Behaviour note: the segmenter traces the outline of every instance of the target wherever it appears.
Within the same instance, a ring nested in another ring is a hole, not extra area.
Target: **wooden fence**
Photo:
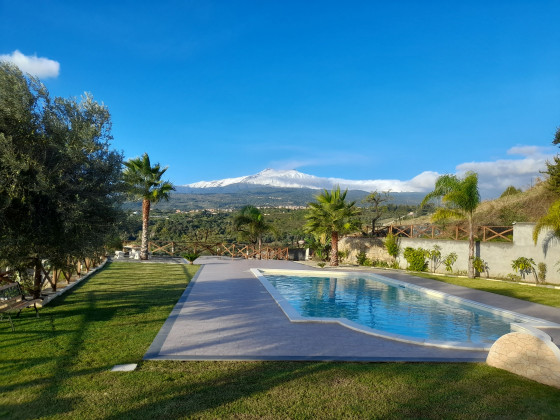
[[[458,225],[442,227],[428,224],[422,225],[392,225],[380,228],[377,231],[380,236],[386,236],[389,232],[395,236],[413,238],[436,239],[443,239],[464,240],[468,239],[468,230]],[[477,226],[475,232],[475,240],[484,242],[493,241],[513,242],[513,226]]]
[[[196,253],[203,252],[207,252],[211,255],[218,256],[227,256],[233,258],[244,258],[288,260],[288,247],[272,247],[264,246],[260,248],[254,245],[233,244],[198,242],[194,241],[190,242],[170,241],[149,241],[149,250],[152,254],[159,253],[166,254],[172,256],[179,255],[186,252],[192,252]]]

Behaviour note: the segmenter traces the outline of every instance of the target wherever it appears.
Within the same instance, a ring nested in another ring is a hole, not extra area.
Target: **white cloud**
[[[537,178],[543,178],[542,172],[546,167],[546,161],[552,159],[553,155],[545,153],[551,149],[537,146],[517,146],[508,150],[507,154],[525,156],[521,159],[502,159],[494,161],[462,163],[456,167],[458,175],[462,175],[469,170],[477,173],[479,177],[479,187],[484,198],[498,195],[509,186],[512,185],[518,188],[526,188],[533,184]]]
[[[16,65],[24,72],[40,78],[56,77],[59,75],[60,65],[57,61],[42,57],[37,57],[37,55],[27,56],[22,53],[18,50],[16,50],[11,54],[0,55],[0,61],[5,61],[10,62]]]
[[[507,151],[507,155],[518,155],[528,157],[549,157],[548,155],[552,148],[553,147],[531,146],[514,146]]]
[[[296,172],[294,168],[303,165],[310,165],[310,162],[323,163],[327,160],[334,165],[341,162],[338,159],[327,157],[319,161],[319,158],[312,157],[308,159],[278,161],[275,166],[275,170],[266,170],[256,175],[246,177],[210,182],[203,185],[191,185],[197,187],[226,185],[243,181],[258,184],[292,187],[323,188],[330,189],[338,185],[344,189],[371,191],[416,192],[426,193],[433,190],[436,180],[442,174],[432,171],[425,171],[408,180],[390,179],[358,180],[352,180],[341,178],[325,178]],[[546,161],[552,159],[554,155],[545,153],[554,149],[537,146],[517,146],[508,150],[507,154],[524,156],[520,159],[500,159],[493,161],[462,163],[456,166],[456,175],[462,176],[469,171],[477,172],[479,179],[479,189],[483,199],[498,197],[508,186],[512,185],[518,188],[526,188],[533,184],[537,178],[543,178],[542,172],[546,167]],[[347,158],[357,158],[347,154]]]

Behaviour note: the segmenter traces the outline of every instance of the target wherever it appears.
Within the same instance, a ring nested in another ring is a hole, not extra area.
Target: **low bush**
[[[427,253],[425,249],[421,248],[414,248],[408,247],[404,249],[403,255],[406,260],[408,264],[407,270],[423,272],[427,271],[428,266],[428,262],[426,260]]]

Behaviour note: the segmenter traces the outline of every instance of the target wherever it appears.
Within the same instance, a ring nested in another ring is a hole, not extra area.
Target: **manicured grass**
[[[196,266],[113,263],[57,302],[44,308],[37,320],[29,310],[16,322],[16,332],[12,333],[7,322],[0,323],[0,418],[82,418],[86,419],[157,418],[407,418],[556,418],[560,408],[560,391],[482,364],[381,363],[209,362],[140,361],[143,355],[196,270]],[[139,368],[133,372],[109,372],[112,365],[139,362]]]
[[[560,308],[560,290],[556,289],[518,284],[506,282],[494,281],[478,278],[473,279],[444,276],[431,275],[427,273],[423,273],[413,272],[412,275],[436,280],[448,283],[493,293],[503,295],[536,303]]]

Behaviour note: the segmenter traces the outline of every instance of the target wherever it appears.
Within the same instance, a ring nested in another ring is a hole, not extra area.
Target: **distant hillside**
[[[514,222],[535,222],[546,213],[550,205],[559,198],[546,188],[546,182],[543,181],[524,192],[492,200],[483,201],[479,206],[475,214],[475,222],[480,225],[495,226],[503,226],[510,225]],[[417,218],[411,219],[406,221],[407,224],[430,223],[430,215]]]
[[[207,209],[237,209],[249,204],[260,207],[284,207],[288,206],[299,207],[306,207],[310,201],[314,201],[316,197],[322,190],[302,188],[283,188],[242,184],[233,184],[222,187],[208,188],[198,188],[178,187],[176,192],[172,193],[169,202],[160,202],[154,207],[162,211],[172,211],[179,210],[183,211]],[[391,193],[392,199],[390,203],[396,204],[418,205],[426,194],[415,192],[404,192],[402,193]],[[362,199],[366,197],[369,193],[365,191],[349,190],[347,199],[357,201],[359,206]],[[137,203],[126,203],[125,208],[141,209],[141,204]]]
[[[475,219],[478,224],[485,225],[509,225],[514,222],[535,222],[546,213],[551,204],[559,198],[548,189],[545,182],[541,182],[526,191],[521,193],[483,202],[476,211],[475,215]]]

